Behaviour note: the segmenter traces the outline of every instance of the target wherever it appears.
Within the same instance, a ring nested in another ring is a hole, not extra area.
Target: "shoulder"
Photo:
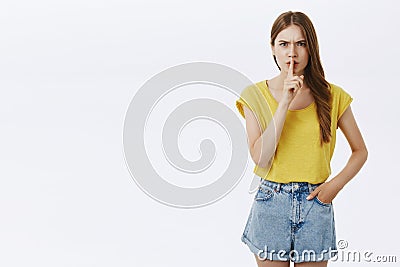
[[[262,86],[262,82],[256,82],[245,87],[242,91],[240,95],[240,100],[244,102],[246,102],[251,105],[255,105],[260,103],[259,102],[263,99],[263,95],[262,90],[263,90]]]
[[[342,87],[338,85],[331,83],[329,83],[330,87],[330,90],[332,94],[339,94],[344,91]]]
[[[350,104],[351,103],[353,99],[350,94],[345,91],[344,89],[337,85],[330,83],[330,87],[332,104],[332,116],[336,117],[336,121],[338,120]]]
[[[329,82],[331,95],[333,100],[344,98],[351,98],[350,94],[340,86],[337,85]]]
[[[241,93],[241,96],[255,96],[260,94],[262,86],[263,81],[260,81],[249,85],[245,87]]]
[[[244,107],[246,107],[255,112],[259,109],[259,107],[262,95],[259,86],[260,86],[260,82],[256,82],[245,87],[240,94],[240,98],[236,100],[236,106],[242,116],[245,117]]]

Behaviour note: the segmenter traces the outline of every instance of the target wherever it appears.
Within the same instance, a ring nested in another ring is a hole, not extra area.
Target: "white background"
[[[229,1],[75,1],[41,1],[2,1],[0,8],[0,266],[255,266],[254,258],[240,239],[247,218],[253,195],[247,193],[252,176],[250,170],[235,189],[218,203],[198,209],[178,209],[163,205],[144,194],[136,185],[125,166],[122,143],[123,122],[126,110],[136,91],[152,76],[171,66],[194,61],[208,61],[223,64],[239,70],[255,82],[278,74],[268,45],[270,28],[277,15],[288,10],[303,11],[311,17],[318,34],[322,60],[328,80],[343,87],[354,99],[352,108],[369,149],[369,158],[364,168],[334,199],[337,237],[348,242],[350,250],[373,251],[375,255],[395,255],[400,262],[398,220],[400,179],[397,167],[399,146],[398,105],[399,92],[398,71],[400,41],[397,18],[400,10],[396,1],[249,1],[240,3]],[[334,175],[344,167],[350,152],[343,135],[339,133],[332,168]],[[353,266],[354,263],[335,262],[331,266]],[[198,143],[181,148],[188,154]],[[233,96],[227,102],[235,113]],[[367,266],[382,266],[375,262]]]

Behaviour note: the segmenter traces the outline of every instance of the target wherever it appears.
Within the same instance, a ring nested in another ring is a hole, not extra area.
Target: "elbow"
[[[257,165],[262,168],[265,169],[267,167],[267,163],[265,162],[260,161]]]
[[[365,148],[363,152],[364,154],[364,162],[367,160],[368,156],[368,151],[366,147]]]
[[[261,155],[252,155],[252,159],[255,164],[260,167],[265,169],[266,168],[268,167],[271,161],[272,160],[266,160],[261,157]]]
[[[354,154],[355,152],[364,164],[367,160],[368,156],[368,151],[366,147],[359,149],[355,151],[353,151]]]
[[[254,163],[259,166],[262,167],[262,166],[261,157],[260,159],[259,155],[257,155],[251,154],[251,157]]]
[[[364,144],[363,148],[360,150],[363,152],[361,152],[363,156],[364,162],[367,160],[368,156],[368,151],[366,145]]]
[[[260,167],[264,169],[267,169],[269,166],[271,162],[272,161],[267,161],[269,162],[261,162],[257,165]]]
[[[266,164],[267,163],[263,162],[262,158],[260,153],[255,153],[254,151],[250,151],[251,157],[254,163],[258,166],[262,168],[265,168]]]
[[[271,156],[269,157],[264,154],[258,149],[257,149],[253,146],[254,147],[250,147],[250,154],[253,161],[256,165],[262,168],[268,168],[271,163],[273,157]]]

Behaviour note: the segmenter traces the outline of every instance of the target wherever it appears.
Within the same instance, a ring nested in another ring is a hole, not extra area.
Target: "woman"
[[[334,215],[332,201],[338,193],[357,173],[366,161],[368,153],[350,106],[352,99],[350,95],[341,88],[326,81],[320,60],[318,43],[315,30],[309,18],[303,13],[290,11],[280,15],[273,24],[271,32],[271,45],[273,57],[280,71],[279,75],[269,80],[259,82],[245,89],[236,104],[239,111],[245,119],[250,154],[255,164],[254,172],[262,178],[257,192],[241,239],[255,255],[258,266],[289,266],[290,261],[295,262],[295,266],[327,266],[327,261],[337,254]],[[330,164],[335,146],[337,127],[343,132],[351,148],[352,152],[347,164],[339,174],[327,181],[331,173]]]

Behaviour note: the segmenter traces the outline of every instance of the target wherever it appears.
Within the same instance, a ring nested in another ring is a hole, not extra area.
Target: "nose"
[[[297,52],[295,48],[295,44],[291,43],[290,46],[289,52],[289,56],[290,58],[294,57],[293,58],[297,57]]]

